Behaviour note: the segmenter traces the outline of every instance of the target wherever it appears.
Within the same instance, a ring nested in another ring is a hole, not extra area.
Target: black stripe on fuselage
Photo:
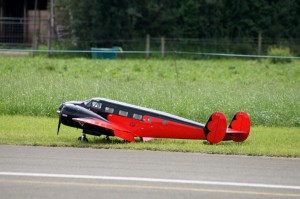
[[[206,127],[203,124],[174,115],[167,113],[147,108],[134,105],[122,102],[112,100],[103,98],[93,98],[92,101],[95,101],[101,103],[101,107],[94,111],[101,115],[103,117],[107,117],[108,114],[112,114],[121,115],[120,112],[121,111],[127,112],[129,114],[125,117],[136,119],[133,114],[144,116],[146,115],[149,116],[159,118],[163,120],[170,121],[178,123],[192,126],[202,128]],[[109,108],[113,108],[113,112],[109,113]]]

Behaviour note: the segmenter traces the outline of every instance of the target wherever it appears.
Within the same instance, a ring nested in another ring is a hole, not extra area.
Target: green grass
[[[287,64],[272,64],[267,60],[220,59],[216,60],[177,60],[175,64],[173,59],[147,60],[94,60],[82,58],[59,59],[55,58],[27,57],[0,57],[0,109],[1,121],[0,126],[1,144],[15,144],[57,146],[120,148],[159,150],[186,151],[214,153],[260,155],[294,157],[299,157],[300,97],[300,61],[296,60]],[[64,126],[60,136],[56,137],[57,121],[56,110],[62,102],[70,100],[84,100],[93,97],[105,97],[167,112],[196,121],[205,123],[211,114],[216,111],[224,112],[229,121],[236,111],[245,111],[249,113],[252,123],[251,137],[244,143],[224,142],[217,145],[211,145],[202,141],[157,139],[148,143],[129,143],[114,139],[110,142],[92,136],[88,145],[77,142],[76,137],[80,135],[79,131]]]
[[[17,116],[0,116],[0,120],[5,122],[0,123],[0,133],[1,137],[0,144],[54,146],[61,147],[63,146],[78,147],[108,148],[123,149],[151,150],[168,151],[195,152],[226,154],[268,156],[293,157],[300,157],[300,128],[294,128],[283,127],[279,128],[257,126],[252,128],[249,138],[243,143],[236,143],[232,141],[222,142],[216,145],[210,145],[207,141],[193,140],[155,139],[149,142],[144,143],[137,140],[137,143],[129,143],[117,138],[112,137],[110,141],[106,141],[103,137],[88,136],[89,143],[82,143],[76,139],[81,135],[81,131],[70,127],[62,126],[59,136],[56,135],[57,125],[58,119],[45,117]]]
[[[173,60],[114,60],[66,59],[32,58],[8,58],[2,57],[0,63],[0,114],[15,115],[45,116],[56,117],[56,110],[61,102],[71,100],[83,100],[94,97],[102,97],[109,98],[160,110],[201,122],[205,122],[213,111],[223,111],[229,119],[238,111],[247,111],[250,115],[253,125],[296,127],[300,127],[300,72],[299,61],[294,61],[289,64],[270,64],[267,59],[260,62],[253,60],[177,60],[175,66]]]

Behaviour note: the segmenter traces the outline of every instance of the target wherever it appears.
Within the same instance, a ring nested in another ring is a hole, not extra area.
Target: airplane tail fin
[[[210,117],[205,127],[205,134],[207,141],[208,141],[215,144],[221,141],[225,138],[226,134],[227,124],[226,116],[221,112],[214,112]]]
[[[228,129],[225,137],[224,140],[232,140],[236,142],[240,142],[245,141],[248,137],[249,136],[251,123],[249,115],[245,112],[239,112],[237,113],[236,113],[231,122]]]
[[[211,115],[205,127],[205,135],[207,140],[211,143],[218,143],[221,141],[232,140],[236,142],[241,142],[245,141],[248,137],[249,136],[251,123],[249,115],[245,112],[240,112],[236,113],[231,122],[228,128],[227,127],[227,122],[226,118],[224,114],[220,112],[216,112]]]

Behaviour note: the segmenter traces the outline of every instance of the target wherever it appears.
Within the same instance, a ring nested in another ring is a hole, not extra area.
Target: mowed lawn
[[[0,80],[1,88],[0,92],[1,136],[1,144],[22,144],[56,146],[88,146],[95,147],[187,151],[193,151],[215,153],[261,155],[299,157],[300,105],[300,61],[295,60],[288,64],[272,64],[267,60],[240,59],[192,60],[155,59],[151,60],[138,59],[134,60],[121,59],[117,60],[94,60],[82,58],[67,59],[19,57],[0,57]],[[206,142],[185,140],[154,140],[148,143],[128,143],[115,139],[108,143],[102,139],[92,137],[89,144],[78,143],[76,139],[81,133],[77,130],[62,126],[61,136],[56,137],[57,119],[56,111],[60,103],[70,100],[84,100],[93,97],[105,97],[167,112],[203,123],[207,121],[211,113],[218,111],[224,112],[229,121],[236,111],[247,111],[252,119],[252,128],[250,138],[244,143],[224,142],[217,145],[210,145]],[[69,134],[62,129],[68,129]]]
[[[81,130],[72,128],[71,127],[61,126],[59,135],[57,135],[57,126],[58,120],[57,118],[26,116],[0,116],[1,121],[6,121],[0,124],[0,133],[1,137],[0,144],[24,145],[66,147],[82,147],[126,149],[141,150],[173,151],[188,152],[194,152],[243,155],[269,156],[284,157],[300,157],[300,128],[292,127],[269,127],[255,126],[251,129],[251,133],[248,139],[242,143],[236,143],[232,141],[222,142],[213,146],[206,141],[196,140],[155,139],[145,143],[141,141],[137,138],[135,143],[130,143],[117,138],[111,137],[110,141],[105,140],[105,136],[99,137],[91,136],[87,136],[89,143],[82,143],[76,139],[81,135]]]

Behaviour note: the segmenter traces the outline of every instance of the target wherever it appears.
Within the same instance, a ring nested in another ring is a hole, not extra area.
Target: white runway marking
[[[14,176],[35,177],[58,178],[62,178],[85,179],[93,179],[104,180],[125,181],[148,182],[166,183],[189,184],[211,185],[224,186],[247,187],[261,188],[282,189],[287,189],[300,190],[300,186],[282,185],[269,184],[249,183],[230,182],[210,181],[187,180],[177,179],[168,179],[152,178],[130,177],[105,176],[80,175],[60,174],[37,173],[12,172],[0,172],[0,176]]]

